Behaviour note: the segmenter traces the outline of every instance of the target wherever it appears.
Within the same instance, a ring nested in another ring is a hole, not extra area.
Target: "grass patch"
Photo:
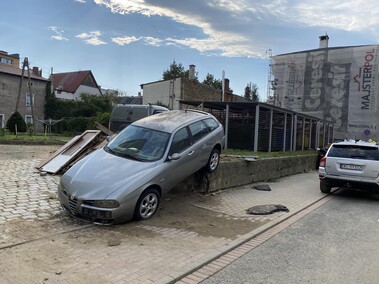
[[[7,133],[2,133],[2,135],[0,135],[0,144],[28,144],[39,145],[37,144],[44,145],[52,145],[56,144],[61,145],[65,144],[73,138],[72,136],[68,136],[56,134],[37,134],[31,135],[28,133],[19,133],[16,135],[6,132]]]

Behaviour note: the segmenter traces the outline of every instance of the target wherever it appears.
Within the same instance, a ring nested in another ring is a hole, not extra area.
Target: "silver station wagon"
[[[364,190],[374,190],[379,191],[379,146],[373,143],[358,141],[345,141],[332,144],[324,157],[320,161],[319,169],[320,187],[321,192],[325,193],[329,193],[332,187],[341,187],[354,188]]]
[[[103,148],[96,150],[73,165],[61,178],[58,190],[58,196],[64,210],[75,217],[95,223],[104,224],[121,223],[132,219],[139,220],[150,218],[158,208],[161,197],[180,182],[196,172],[204,168],[210,172],[215,171],[219,163],[220,155],[224,140],[224,129],[214,116],[205,112],[190,110],[185,111],[169,111],[144,118],[133,123],[122,131]]]

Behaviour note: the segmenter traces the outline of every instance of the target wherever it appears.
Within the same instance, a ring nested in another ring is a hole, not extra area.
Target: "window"
[[[207,127],[201,120],[190,125],[189,126],[194,142],[195,142],[199,140],[208,134],[208,132],[209,132]]]
[[[33,120],[31,115],[25,115],[25,121],[27,125],[29,124],[33,124]]]
[[[32,105],[32,99],[34,96],[29,94],[28,92],[26,95],[26,106],[29,107]],[[33,102],[34,104],[34,101]]]
[[[10,59],[5,58],[1,57],[0,58],[0,62],[3,63],[8,64],[12,64],[12,60]]]
[[[219,123],[214,119],[212,118],[208,118],[204,120],[205,123],[209,128],[211,132],[219,127]]]
[[[188,132],[187,127],[180,129],[174,136],[171,147],[169,152],[169,156],[170,155],[174,153],[180,153],[190,146],[191,144],[190,137]]]
[[[375,160],[379,161],[379,151],[377,147],[376,146],[368,147],[370,146],[348,145],[334,145],[328,154],[329,157],[346,158],[354,159],[358,159]]]
[[[4,114],[0,114],[0,128],[4,128]]]

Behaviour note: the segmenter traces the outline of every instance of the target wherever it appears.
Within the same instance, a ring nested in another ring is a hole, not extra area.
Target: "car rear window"
[[[374,146],[372,147],[368,146],[350,145],[334,145],[330,150],[328,154],[329,157],[338,157],[343,158],[358,159],[375,160],[379,161],[379,152],[378,148]]]

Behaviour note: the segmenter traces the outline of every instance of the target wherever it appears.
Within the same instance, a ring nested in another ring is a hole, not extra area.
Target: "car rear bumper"
[[[359,189],[365,191],[375,191],[379,192],[379,185],[376,181],[370,182],[367,181],[349,180],[341,178],[337,178],[326,176],[320,176],[320,181],[321,181],[332,187],[342,187]]]

